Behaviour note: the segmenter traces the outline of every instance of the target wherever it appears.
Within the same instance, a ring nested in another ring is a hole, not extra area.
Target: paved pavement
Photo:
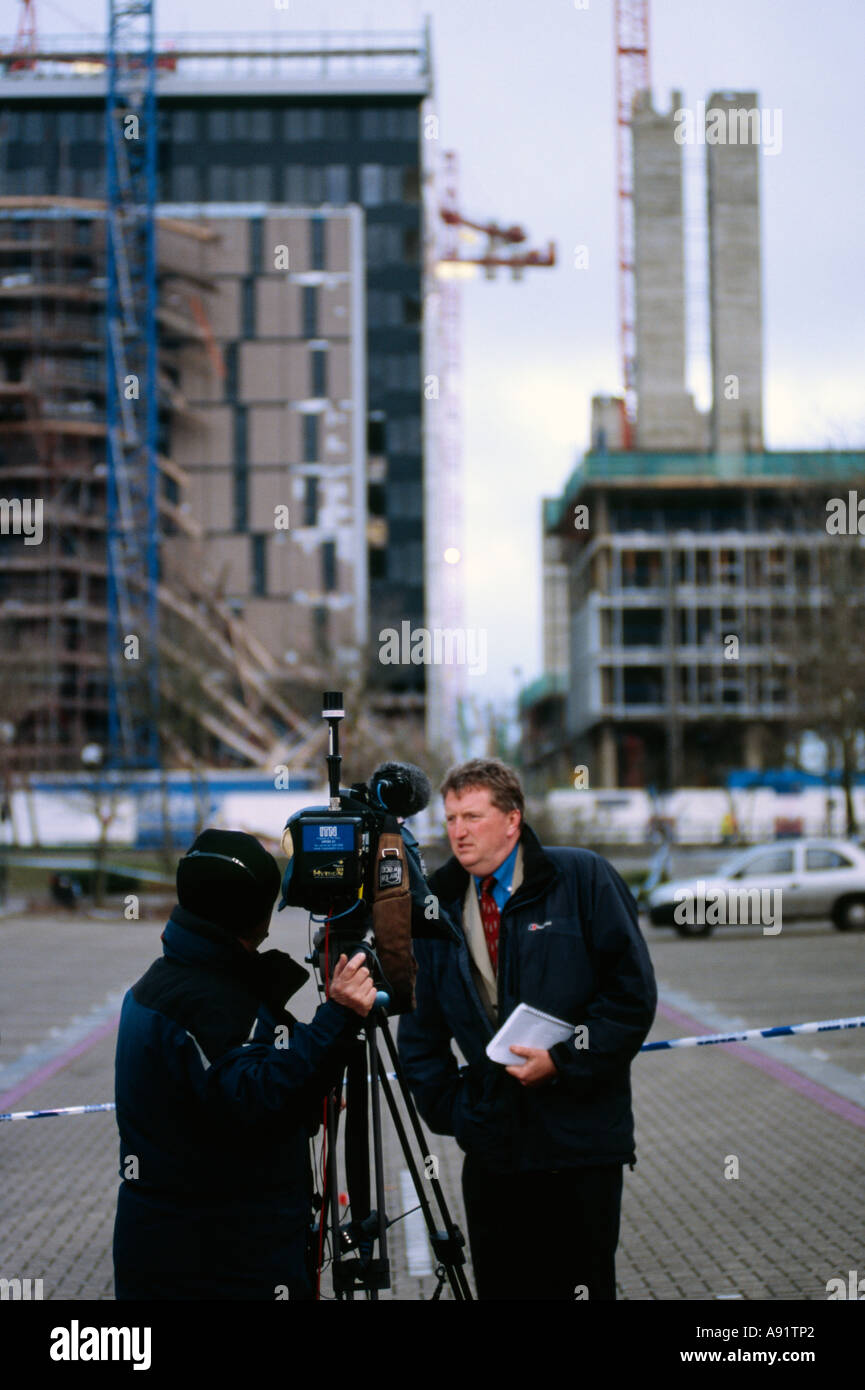
[[[865,1269],[865,1155],[865,1029],[798,1039],[664,1051],[638,1057],[633,1068],[638,1164],[626,1175],[618,1269],[620,1298],[634,1300],[825,1299],[827,1280]],[[162,921],[126,923],[120,915],[97,921],[69,914],[0,919],[0,1112],[112,1100],[114,1029],[118,998],[159,952]],[[111,1239],[117,1178],[117,1135],[110,1113],[0,1124],[0,1278],[42,1278],[45,1299],[111,1299]],[[828,925],[785,925],[780,935],[767,938],[756,928],[722,928],[706,940],[680,940],[668,929],[645,928],[663,999],[652,1039],[741,1025],[761,1026],[862,1013],[863,935],[837,933]],[[416,1214],[392,1227],[392,1297],[406,1301],[431,1297],[435,1284],[424,1236]],[[459,1187],[460,1154],[452,1140],[429,1139],[451,1209],[465,1230]],[[406,1208],[404,1165],[389,1119],[385,1121],[385,1165],[391,1214]],[[304,914],[279,914],[269,942],[302,957],[307,946]],[[309,1017],[316,1001],[311,982],[295,1007],[300,1017]]]

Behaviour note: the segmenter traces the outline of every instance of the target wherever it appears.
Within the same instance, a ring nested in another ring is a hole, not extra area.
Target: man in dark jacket
[[[117,1299],[307,1299],[312,1296],[305,1255],[313,1192],[307,1142],[322,1120],[322,1100],[341,1074],[346,1049],[375,1000],[375,988],[361,956],[341,960],[331,980],[330,996],[305,1026],[283,1008],[308,974],[283,951],[256,951],[267,934],[281,876],[275,860],[252,835],[206,829],[178,865],[178,902],[163,933],[164,954],[125,995],[116,1050],[116,1111],[120,1137],[120,1187],[114,1237],[115,1286]]]
[[[653,971],[630,892],[610,864],[589,850],[543,847],[523,818],[523,794],[516,774],[502,762],[477,759],[451,770],[442,786],[448,833],[454,856],[428,880],[443,921],[452,924],[451,940],[415,940],[417,1008],[399,1021],[399,1052],[421,1114],[434,1133],[454,1135],[465,1152],[463,1190],[476,1284],[480,1299],[616,1299],[614,1257],[618,1237],[623,1165],[635,1160],[629,1067],[651,1027],[657,1000]],[[504,1067],[487,1059],[486,1045],[520,1002],[573,1025],[573,1036],[546,1049],[515,1045],[513,1066]],[[451,1048],[454,1040],[468,1063],[461,1069]]]

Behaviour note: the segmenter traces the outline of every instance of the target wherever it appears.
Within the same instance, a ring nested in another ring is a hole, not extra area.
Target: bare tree
[[[816,549],[817,583],[803,582],[796,585],[781,642],[789,675],[790,734],[799,736],[806,731],[816,734],[827,748],[828,765],[839,767],[843,789],[847,835],[856,836],[859,832],[853,793],[865,718],[865,536],[838,534],[819,538]]]

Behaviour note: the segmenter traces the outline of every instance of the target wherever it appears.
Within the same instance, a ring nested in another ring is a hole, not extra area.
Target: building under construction
[[[521,696],[525,765],[538,786],[577,780],[576,786],[672,787],[720,782],[734,769],[760,770],[782,765],[809,709],[819,719],[819,702],[803,692],[802,667],[826,667],[826,653],[807,656],[805,636],[816,613],[838,607],[831,576],[842,544],[826,525],[827,504],[865,483],[865,452],[770,452],[764,448],[762,320],[759,207],[759,106],[755,92],[717,92],[705,102],[705,117],[732,134],[729,140],[705,142],[712,401],[708,412],[699,412],[686,388],[685,289],[681,144],[676,139],[677,92],[667,112],[654,110],[648,91],[636,90],[630,110],[633,245],[622,259],[633,268],[634,356],[625,368],[636,389],[633,420],[620,397],[597,397],[592,401],[591,446],[557,498],[544,500],[545,674]]]
[[[202,762],[305,763],[315,739],[304,716],[322,688],[338,684],[369,688],[371,706],[402,717],[409,738],[422,738],[426,669],[382,665],[369,635],[384,624],[421,623],[436,576],[426,585],[423,522],[425,485],[422,379],[422,297],[426,249],[422,229],[420,107],[431,88],[428,35],[289,36],[285,41],[191,39],[155,52],[151,4],[131,8],[113,0],[109,45],[54,40],[8,62],[0,87],[0,193],[5,197],[0,330],[3,473],[7,502],[41,499],[44,535],[39,546],[6,528],[1,622],[9,628],[6,653],[28,650],[32,671],[10,657],[10,762],[23,768],[74,766],[86,742],[127,743],[126,765],[154,765],[154,750],[135,744],[134,732],[159,699],[164,756],[176,759],[188,743]],[[136,435],[116,383],[131,376],[123,351],[144,358],[148,331],[117,305],[130,286],[124,259],[110,254],[125,216],[149,199],[158,230],[152,286],[140,255],[132,302],[153,297],[157,358],[156,482],[150,503],[134,489],[146,470],[127,448],[127,493],[141,522],[118,538],[117,441]],[[105,121],[122,64],[117,19],[136,10],[150,30],[125,44],[127,106],[150,81],[139,115],[152,153],[137,198],[129,195],[127,171],[116,167],[117,122]],[[137,631],[158,575],[158,649],[133,691],[122,640]],[[106,205],[86,200],[107,187]]]
[[[6,197],[0,201],[0,486],[3,494],[0,542],[0,675],[7,766],[25,771],[77,769],[84,746],[105,743],[108,713],[107,625],[108,621],[105,321],[105,206],[100,202],[77,199]],[[203,526],[188,504],[191,473],[172,456],[170,439],[205,426],[185,387],[188,375],[214,376],[213,337],[200,297],[216,290],[215,280],[201,273],[202,258],[220,243],[216,231],[193,221],[165,220],[164,254],[158,266],[159,380],[159,530],[164,542],[158,588],[161,725],[166,753],[177,763],[256,764],[285,758],[286,750],[314,733],[282,695],[282,668],[268,647],[238,615],[202,559]],[[192,269],[180,269],[179,245]]]

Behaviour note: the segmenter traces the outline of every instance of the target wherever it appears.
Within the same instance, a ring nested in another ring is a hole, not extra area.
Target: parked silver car
[[[705,877],[667,881],[654,888],[648,896],[648,914],[653,926],[673,926],[681,936],[708,936],[716,925],[761,923],[767,935],[781,929],[781,912],[784,920],[830,918],[837,929],[843,931],[865,927],[865,850],[850,840],[807,838],[775,841],[735,853]]]

